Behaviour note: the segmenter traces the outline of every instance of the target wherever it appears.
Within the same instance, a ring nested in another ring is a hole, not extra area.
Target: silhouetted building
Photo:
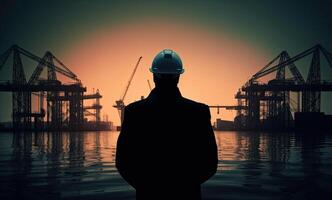
[[[235,126],[234,128],[234,123],[233,121],[221,120],[219,117],[217,120],[216,118],[215,129],[218,130],[234,130]]]

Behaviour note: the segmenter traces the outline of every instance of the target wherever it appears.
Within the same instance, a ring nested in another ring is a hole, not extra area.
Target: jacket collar
[[[179,87],[174,87],[176,88],[155,88],[152,90],[147,98],[151,100],[166,101],[175,100],[181,98],[182,96],[178,88]]]

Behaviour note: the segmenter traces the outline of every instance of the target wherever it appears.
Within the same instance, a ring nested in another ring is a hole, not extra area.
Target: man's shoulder
[[[183,98],[183,103],[187,105],[188,106],[198,109],[200,109],[204,110],[209,109],[209,106],[203,103],[192,100],[191,99]]]
[[[181,100],[182,98],[181,104],[192,109],[199,110],[208,110],[209,108],[209,106],[203,103],[199,102],[189,99],[182,97]],[[149,104],[147,99],[142,99],[144,100],[139,100],[129,104],[126,106],[126,110],[137,110],[146,108],[147,104]]]
[[[126,108],[128,110],[134,110],[144,107],[146,103],[146,99],[141,99],[143,100],[139,100],[134,102],[127,105]]]

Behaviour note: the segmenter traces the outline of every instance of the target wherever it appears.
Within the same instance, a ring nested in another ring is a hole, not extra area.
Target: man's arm
[[[201,157],[202,159],[200,164],[201,166],[201,172],[200,183],[203,183],[213,176],[216,172],[218,163],[218,157],[217,146],[212,126],[211,125],[211,117],[210,113],[209,108],[207,105],[204,110],[203,126],[203,130],[202,147]]]
[[[133,135],[132,130],[133,126],[132,121],[132,117],[130,109],[127,108],[129,107],[125,107],[124,116],[124,120],[122,124],[121,131],[118,138],[116,152],[116,167],[118,170],[121,176],[131,185],[135,188],[136,187],[135,180],[135,174],[134,170],[135,170],[134,166],[135,162],[134,147],[132,135]]]

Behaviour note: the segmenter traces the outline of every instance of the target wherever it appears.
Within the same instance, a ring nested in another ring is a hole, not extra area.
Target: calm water
[[[28,133],[22,134],[0,133],[0,199],[75,199],[134,199],[134,190],[121,179],[114,166],[116,147],[118,132],[88,132],[76,133]],[[203,199],[251,199],[255,200],[264,199],[332,199],[332,134],[315,134],[302,136],[289,133],[228,132],[215,132],[219,151],[219,164],[217,174],[203,185]]]

